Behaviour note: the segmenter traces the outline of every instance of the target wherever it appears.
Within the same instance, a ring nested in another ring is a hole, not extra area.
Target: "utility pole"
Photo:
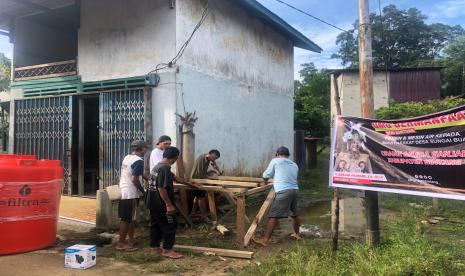
[[[361,113],[363,118],[373,118],[374,116],[373,78],[373,64],[372,53],[371,30],[368,0],[358,0],[359,20],[359,73],[360,83]],[[366,230],[366,240],[369,245],[375,245],[379,244],[380,239],[379,224],[378,193],[373,191],[365,191],[365,198]]]

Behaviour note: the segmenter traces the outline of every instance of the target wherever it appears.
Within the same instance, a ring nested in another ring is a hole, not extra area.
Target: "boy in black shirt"
[[[173,183],[175,177],[171,170],[171,165],[174,164],[179,156],[179,150],[175,147],[167,147],[164,152],[162,161],[155,166],[151,172],[151,176],[152,182],[147,201],[148,208],[150,209],[151,220],[150,231],[150,246],[156,250],[159,250],[162,239],[163,243],[162,255],[169,258],[177,259],[184,256],[173,250],[173,246],[175,242],[175,236],[177,228],[177,222],[174,215],[176,211],[175,202],[175,197]]]

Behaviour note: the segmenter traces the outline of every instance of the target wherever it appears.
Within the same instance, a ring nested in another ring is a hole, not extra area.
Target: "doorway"
[[[73,140],[78,142],[73,143],[73,171],[75,172],[73,176],[73,195],[96,197],[96,192],[99,188],[99,182],[98,178],[99,172],[99,131],[98,127],[99,123],[99,95],[92,95],[80,96],[74,104],[73,123]]]

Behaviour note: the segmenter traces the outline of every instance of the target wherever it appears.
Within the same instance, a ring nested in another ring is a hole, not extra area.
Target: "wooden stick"
[[[193,225],[193,224],[189,217],[188,218],[188,214],[184,212],[183,208],[176,206],[177,211],[179,212],[188,225],[192,227]]]
[[[217,248],[198,247],[192,246],[178,245],[174,245],[174,249],[182,251],[201,252],[201,253],[206,252],[210,252],[220,256],[231,257],[239,258],[250,259],[253,257],[254,252],[246,251],[233,250]]]
[[[245,228],[245,196],[242,195],[237,197],[237,204],[236,225],[236,229],[237,233],[236,234],[237,242],[241,245],[243,245]]]
[[[258,183],[247,182],[231,181],[216,180],[206,179],[192,179],[191,181],[195,183],[213,185],[224,186],[243,187],[250,188],[254,188],[258,186]]]
[[[217,220],[217,213],[215,200],[214,193],[213,191],[207,191],[207,193],[209,208],[210,212],[211,220],[216,222]]]
[[[246,234],[245,235],[243,240],[244,246],[248,246],[252,237],[253,237],[259,224],[271,206],[271,204],[273,201],[275,194],[274,189],[271,189],[268,194],[267,198],[265,200],[256,216],[250,226]]]
[[[332,247],[333,251],[336,251],[338,247],[339,222],[339,201],[338,190],[335,186],[333,189],[333,196],[332,201],[333,211],[331,219],[331,226],[333,232],[332,243]],[[336,114],[341,116],[342,112],[342,111],[340,103],[340,97],[337,80],[337,76],[333,74],[333,84],[335,93],[334,95],[334,99],[336,107]],[[330,160],[330,162],[334,162],[334,160]],[[344,74],[342,77],[343,78]]]

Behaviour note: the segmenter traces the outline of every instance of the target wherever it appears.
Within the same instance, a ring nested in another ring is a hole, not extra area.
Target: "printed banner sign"
[[[415,118],[396,120],[377,120],[340,116],[335,116],[331,150],[330,186],[354,189],[369,190],[434,197],[465,200],[465,105],[454,109]]]

